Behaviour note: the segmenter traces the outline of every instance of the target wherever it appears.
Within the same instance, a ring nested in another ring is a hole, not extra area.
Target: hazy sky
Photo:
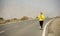
[[[28,16],[35,17],[39,15],[41,11],[46,15],[44,16],[48,16],[51,17],[60,15],[60,0],[0,0],[0,16],[6,18],[16,18],[14,17],[21,18],[23,16]]]

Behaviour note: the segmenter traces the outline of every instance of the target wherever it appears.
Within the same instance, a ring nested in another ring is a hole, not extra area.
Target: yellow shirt
[[[44,21],[45,18],[44,15],[39,15],[38,18],[39,21]]]

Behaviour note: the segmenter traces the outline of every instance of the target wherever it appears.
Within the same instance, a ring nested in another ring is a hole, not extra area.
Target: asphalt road
[[[12,23],[4,25],[0,25],[0,36],[42,36],[42,31],[44,30],[40,30],[39,22],[36,20],[28,20],[30,21],[25,21],[16,23]],[[51,19],[46,19],[44,23],[44,26],[46,24],[48,20],[49,20]]]

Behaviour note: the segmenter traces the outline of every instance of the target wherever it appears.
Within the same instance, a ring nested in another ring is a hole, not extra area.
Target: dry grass
[[[19,18],[14,18],[5,20],[2,18],[1,17],[0,24],[3,24],[13,22],[13,23],[22,21],[27,20],[31,20],[32,18],[33,17],[23,16],[22,18],[18,19]]]
[[[24,16],[19,20],[28,20],[29,18],[30,17]]]

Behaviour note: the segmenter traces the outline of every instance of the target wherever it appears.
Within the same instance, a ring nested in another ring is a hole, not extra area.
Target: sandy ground
[[[54,21],[51,23],[51,25],[49,26],[49,29],[51,32],[49,32],[48,36],[60,36],[60,18],[55,19]],[[52,32],[52,33],[51,33]]]

